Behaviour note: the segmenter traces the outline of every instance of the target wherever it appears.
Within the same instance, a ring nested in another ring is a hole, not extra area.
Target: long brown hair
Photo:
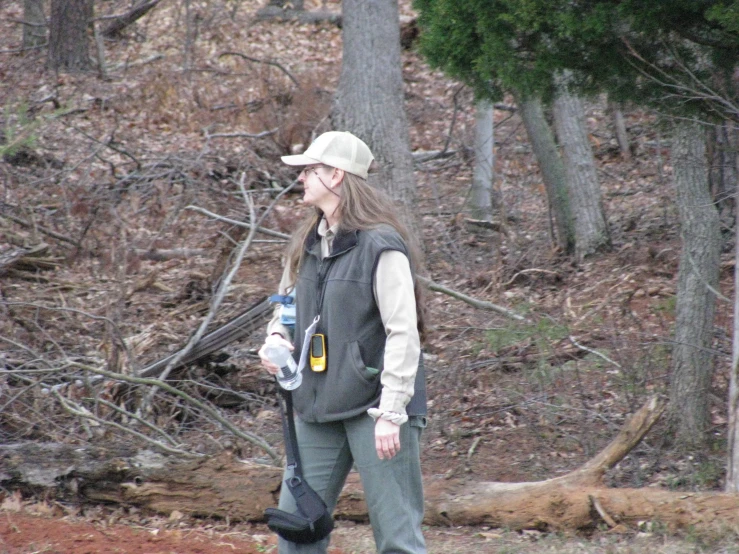
[[[402,223],[390,198],[385,192],[369,185],[366,180],[345,171],[337,211],[339,215],[339,232],[346,232],[368,230],[384,225],[389,225],[399,233],[404,241],[408,250],[411,269],[414,279],[414,290],[419,334],[423,341],[425,334],[425,324],[423,294],[419,281],[414,277],[423,271],[423,259],[422,252],[416,237],[410,234],[406,226]],[[320,209],[315,208],[314,212],[300,224],[292,236],[286,255],[286,261],[290,283],[296,284],[298,272],[303,260],[305,242],[324,214]]]

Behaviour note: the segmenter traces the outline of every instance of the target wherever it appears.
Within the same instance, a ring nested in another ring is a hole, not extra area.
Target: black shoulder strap
[[[300,466],[300,458],[295,428],[292,398],[292,392],[284,389],[279,388],[281,398],[280,403],[287,461],[288,468],[292,468],[295,476],[302,477],[302,470]]]

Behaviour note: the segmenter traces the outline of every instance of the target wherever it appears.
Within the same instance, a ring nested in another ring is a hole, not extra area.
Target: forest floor
[[[127,367],[102,318],[115,320],[142,366],[181,346],[207,310],[207,300],[241,232],[188,207],[195,206],[242,221],[250,213],[236,184],[241,180],[254,195],[256,213],[264,213],[271,198],[295,177],[278,159],[323,130],[340,69],[341,31],[335,25],[254,20],[260,1],[194,3],[189,16],[179,2],[164,3],[120,39],[105,43],[107,75],[53,75],[45,68],[43,55],[12,52],[20,46],[21,1],[0,3],[0,100],[5,142],[23,145],[0,160],[0,255],[23,237],[31,246],[41,238],[51,245],[54,270],[0,275],[0,336],[13,339],[0,346],[0,363],[22,342],[40,353]],[[502,102],[496,111],[496,182],[500,230],[483,229],[465,222],[464,202],[473,174],[474,102],[468,90],[427,66],[414,50],[403,51],[403,75],[413,151],[449,150],[451,155],[417,163],[418,205],[429,277],[440,284],[527,316],[522,324],[439,293],[427,293],[429,333],[425,347],[430,411],[422,458],[424,475],[478,481],[535,481],[568,473],[588,460],[613,438],[624,421],[651,395],[667,393],[676,278],[680,247],[668,145],[653,113],[624,109],[634,155],[625,161],[616,144],[610,117],[601,98],[587,102],[587,122],[611,232],[612,249],[577,264],[552,247],[546,196],[526,135],[513,104]],[[273,535],[263,526],[145,514],[130,507],[77,505],[0,490],[0,553],[250,553],[275,551]],[[608,486],[659,486],[682,490],[721,489],[726,455],[726,406],[731,328],[730,305],[719,302],[716,324],[716,368],[712,393],[712,440],[709,452],[681,452],[672,447],[664,421],[605,478]],[[657,522],[644,522],[644,528],[620,535],[595,528],[576,535],[462,527],[425,529],[431,553],[629,552],[738,552],[729,536],[668,535]],[[220,405],[233,421],[280,449],[279,417],[272,384],[260,369],[255,353],[262,337],[256,335],[226,349],[228,358],[198,372],[214,371],[221,383],[251,398]],[[217,319],[225,320],[276,289],[284,241],[266,239],[252,244]],[[35,408],[0,417],[0,441],[71,440],[68,427]],[[333,537],[333,553],[373,553],[370,527],[341,521]],[[285,194],[262,225],[286,233],[304,213],[299,192]],[[227,442],[218,429],[189,429],[186,434],[196,451],[208,453]],[[732,296],[733,258],[728,237],[720,285],[726,296]],[[215,136],[235,132],[255,134],[278,129],[262,138]],[[253,445],[239,445],[242,457],[263,456]],[[185,253],[180,257],[148,256],[154,250]],[[257,63],[227,53],[232,50],[269,63]],[[401,2],[402,15],[413,15],[407,2]],[[0,400],[10,391],[0,381]],[[51,316],[42,306],[58,306]],[[195,29],[189,43],[184,29]]]

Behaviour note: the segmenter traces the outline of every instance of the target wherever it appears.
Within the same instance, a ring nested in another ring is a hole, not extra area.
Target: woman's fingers
[[[381,460],[393,458],[400,450],[400,426],[384,419],[378,419],[375,428],[375,443],[378,456]]]

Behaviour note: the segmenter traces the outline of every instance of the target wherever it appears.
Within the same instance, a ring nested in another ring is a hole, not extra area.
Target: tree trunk
[[[494,208],[493,203],[494,155],[494,109],[491,102],[485,100],[476,102],[475,127],[475,161],[472,185],[467,203],[470,216],[475,219],[485,221],[492,221]]]
[[[728,447],[727,472],[725,486],[726,492],[739,493],[739,487],[739,352],[739,273],[735,265],[734,276],[734,311],[732,349],[732,368],[730,376],[730,382],[728,408]],[[735,211],[735,261],[739,259],[739,210]],[[739,198],[735,198],[737,205],[739,205]],[[738,186],[735,194],[739,194]]]
[[[554,102],[554,111],[557,134],[562,151],[569,195],[571,211],[574,219],[575,239],[575,253],[578,260],[610,246],[609,232],[603,208],[600,188],[593,156],[585,127],[584,112],[580,98],[569,93],[563,85]]]
[[[615,131],[615,135],[622,157],[626,161],[630,161],[632,157],[631,148],[623,114],[619,105],[609,101],[608,105],[611,115]]]
[[[23,7],[24,7],[23,18],[24,22],[23,31],[23,48],[33,48],[42,45],[46,43],[47,26],[43,8],[43,0],[24,0]]]
[[[739,178],[738,171],[737,149],[739,145],[739,138],[737,134],[737,125],[730,121],[714,126],[708,144],[708,155],[710,167],[709,177],[710,189],[718,210],[722,228],[731,228],[734,223],[735,200],[737,184]]]
[[[651,488],[635,489],[610,489],[602,486],[602,476],[640,442],[662,413],[663,405],[654,397],[628,420],[616,438],[602,451],[582,467],[564,476],[540,482],[517,483],[461,482],[432,478],[425,479],[426,501],[425,523],[432,525],[467,525],[482,524],[509,529],[572,530],[591,528],[604,520],[608,526],[623,525],[635,526],[642,521],[657,521],[673,530],[684,529],[709,530],[713,527],[735,528],[739,523],[739,495],[713,492],[689,493]],[[120,449],[25,443],[0,446],[0,483],[4,489],[42,491],[67,500],[122,503],[165,514],[177,511],[185,514],[241,521],[263,521],[263,509],[276,505],[283,471],[276,467],[238,459],[229,453],[184,463],[147,451],[134,452],[125,446]],[[367,510],[358,474],[352,473],[340,497],[335,513],[338,518],[367,521]]]
[[[676,124],[672,153],[677,200],[681,227],[682,249],[678,275],[675,332],[675,341],[672,354],[672,372],[670,396],[678,441],[689,447],[698,447],[706,443],[709,421],[709,393],[713,370],[713,355],[711,351],[715,305],[715,294],[718,284],[720,257],[720,228],[718,215],[709,191],[704,129],[696,122],[686,121]]]
[[[89,55],[89,45],[88,30],[93,17],[93,0],[51,0],[51,11],[48,66],[53,70],[72,73],[85,71],[91,69],[91,63]]]
[[[519,111],[535,156],[539,165],[549,204],[551,216],[554,220],[554,229],[553,234],[557,247],[567,254],[573,253],[575,246],[575,231],[567,189],[567,182],[563,163],[558,151],[551,128],[547,122],[541,102],[539,98],[517,98]]]
[[[343,0],[343,49],[342,68],[332,118],[335,130],[344,130],[354,133],[370,146],[379,167],[376,173],[370,175],[370,183],[383,189],[395,200],[405,223],[417,237],[420,227],[417,218],[416,191],[407,119],[405,113],[400,51],[399,13],[397,0]]]

